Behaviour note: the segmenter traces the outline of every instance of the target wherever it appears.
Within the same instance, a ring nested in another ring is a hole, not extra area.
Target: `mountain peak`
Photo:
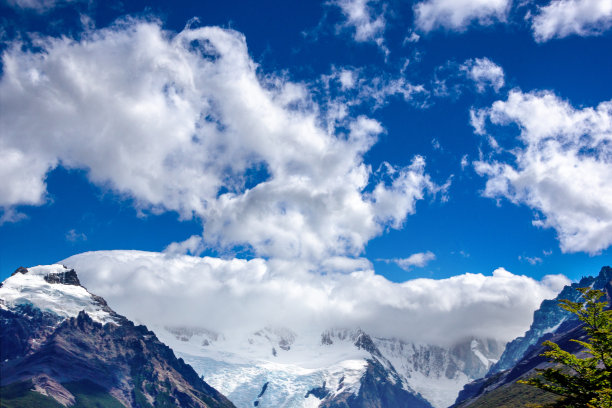
[[[23,307],[33,306],[44,312],[51,313],[61,320],[77,316],[82,309],[94,320],[102,324],[111,322],[117,324],[118,320],[116,313],[109,309],[105,302],[98,297],[90,293],[81,284],[75,271],[59,264],[37,266],[29,268],[19,267],[0,287],[0,308],[11,310]]]
[[[601,269],[599,274],[597,278],[596,277],[597,281],[604,282],[604,284],[612,280],[612,267],[608,266],[603,266]]]

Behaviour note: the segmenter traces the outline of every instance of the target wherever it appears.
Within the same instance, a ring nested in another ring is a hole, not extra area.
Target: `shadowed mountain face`
[[[545,300],[534,314],[534,320],[530,328],[523,337],[519,337],[508,344],[498,363],[489,372],[486,377],[467,384],[460,393],[454,407],[504,407],[523,406],[525,402],[536,403],[551,402],[550,394],[531,390],[532,387],[517,384],[516,380],[528,378],[534,375],[536,369],[544,369],[552,366],[541,354],[548,349],[541,344],[547,340],[555,342],[563,349],[580,356],[584,348],[573,340],[585,341],[587,337],[582,328],[583,324],[573,315],[557,306],[560,299],[569,299],[576,302],[579,298],[579,293],[575,288],[590,287],[604,291],[606,295],[605,300],[611,305],[612,295],[612,268],[604,266],[597,277],[586,277],[579,282],[565,287],[554,300]],[[526,393],[531,393],[529,399],[525,399]]]
[[[81,286],[75,272],[58,265],[47,267],[21,268],[0,286],[0,363],[3,406],[85,406],[85,401],[97,401],[99,407],[125,406],[130,407],[177,406],[184,407],[233,407],[232,403],[202,380],[190,366],[176,357],[171,349],[159,341],[155,335],[144,326],[137,326],[124,317],[113,312],[102,298],[92,295]]]

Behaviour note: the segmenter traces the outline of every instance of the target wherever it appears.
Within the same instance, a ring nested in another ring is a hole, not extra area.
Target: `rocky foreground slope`
[[[210,407],[229,408],[235,405],[201,379],[194,370],[144,326],[136,326],[126,318],[115,313],[102,298],[91,294],[81,285],[75,271],[59,265],[50,265],[18,270],[0,285],[0,378],[2,407],[53,407],[57,406],[138,407]]]

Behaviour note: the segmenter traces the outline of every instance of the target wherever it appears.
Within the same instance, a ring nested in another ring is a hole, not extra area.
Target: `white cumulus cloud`
[[[415,24],[418,29],[422,31],[427,32],[440,28],[457,31],[464,31],[469,26],[474,23],[481,25],[490,25],[498,21],[505,21],[512,2],[511,0],[426,0],[418,3],[414,6],[415,20]]]
[[[534,38],[540,42],[544,42],[554,38],[562,38],[571,35],[587,36],[600,34],[612,27],[612,0],[553,0],[547,5],[539,8],[537,13],[532,20],[532,27]]]
[[[594,255],[612,245],[612,101],[603,102],[596,107],[576,108],[552,93],[547,91],[524,93],[514,89],[505,101],[496,101],[491,107],[474,113],[473,120],[477,132],[483,133],[488,130],[488,123],[501,126],[516,124],[520,130],[517,146],[511,146],[507,149],[505,159],[490,158],[474,162],[476,172],[488,178],[483,195],[494,198],[504,197],[516,204],[525,204],[537,211],[534,225],[555,228],[563,252],[583,251]],[[495,134],[492,129],[489,133],[492,138]]]
[[[324,120],[327,107],[316,103],[306,84],[296,83],[270,73],[261,78],[249,54],[244,36],[236,31],[214,27],[188,28],[178,33],[162,31],[160,22],[126,19],[104,29],[87,31],[79,38],[37,38],[35,50],[27,50],[18,43],[10,44],[2,54],[3,75],[0,81],[0,126],[4,131],[0,144],[0,206],[10,215],[18,205],[40,205],[46,201],[45,175],[57,166],[85,169],[90,180],[133,199],[137,208],[153,212],[176,211],[184,218],[202,218],[204,245],[222,248],[245,244],[262,256],[317,259],[358,254],[368,241],[389,226],[400,227],[407,214],[414,212],[414,202],[435,187],[425,172],[423,158],[415,157],[411,166],[393,168],[386,182],[377,182],[372,171],[362,158],[384,130],[380,123],[367,117],[346,115],[329,123]],[[168,249],[190,250],[190,243]]]
[[[392,283],[368,268],[339,273],[331,271],[325,275],[312,273],[295,262],[205,258],[134,251],[103,251],[79,254],[61,262],[75,268],[81,280],[89,290],[104,297],[115,310],[147,325],[192,325],[223,333],[239,330],[247,333],[267,326],[288,328],[297,332],[328,329],[336,327],[349,328],[360,327],[373,335],[445,344],[470,336],[490,337],[493,333],[499,340],[508,340],[522,334],[531,322],[533,312],[544,298],[553,298],[569,281],[561,275],[550,275],[539,281],[526,276],[516,275],[500,268],[489,275],[467,273],[446,279],[417,279],[399,283]]]

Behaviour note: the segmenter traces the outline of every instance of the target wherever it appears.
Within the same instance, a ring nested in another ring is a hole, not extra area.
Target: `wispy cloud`
[[[85,2],[85,0],[6,0],[7,4],[15,8],[20,9],[31,10],[39,13],[43,13],[48,11],[60,5],[79,2]]]
[[[393,263],[397,265],[406,271],[410,271],[413,267],[422,267],[426,266],[429,262],[436,259],[435,254],[430,251],[413,254],[406,258],[381,259],[379,260],[388,263]]]
[[[354,42],[374,42],[386,55],[389,51],[384,42],[384,34],[386,27],[386,21],[384,15],[384,3],[379,0],[332,0],[329,4],[336,6],[341,10],[344,19],[339,28],[342,30],[347,29],[352,30]]]
[[[534,257],[524,256],[519,255],[518,258],[519,262],[520,261],[526,262],[532,265],[536,265],[541,263],[543,262],[542,258],[538,257]]]
[[[74,229],[70,229],[70,230],[66,232],[65,237],[66,240],[73,243],[81,241],[85,241],[88,239],[87,238],[86,234],[79,232],[78,232]]]
[[[434,95],[441,97],[448,97],[456,99],[467,90],[474,90],[479,93],[483,93],[490,91],[497,93],[505,86],[505,74],[503,68],[486,57],[469,59],[460,64],[453,61],[449,61],[445,64],[440,66],[435,70],[432,85]]]

